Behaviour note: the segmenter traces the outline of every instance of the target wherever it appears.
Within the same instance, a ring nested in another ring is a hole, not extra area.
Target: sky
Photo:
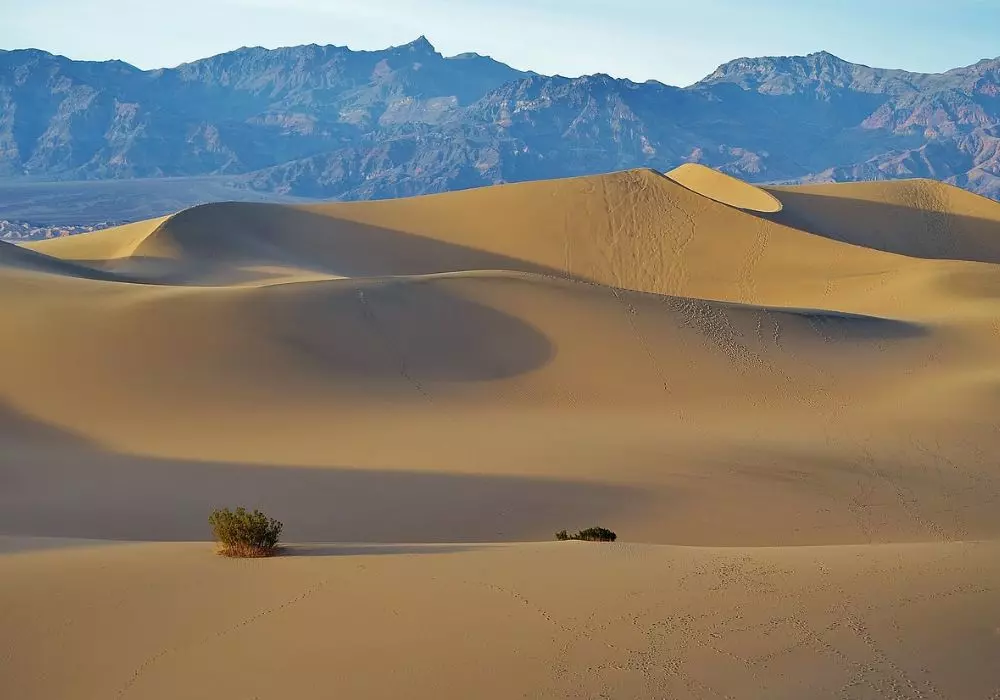
[[[169,67],[243,46],[273,47],[315,43],[374,49],[404,44],[424,34],[445,56],[470,51],[492,56],[517,68],[570,76],[601,72],[638,81],[652,79],[685,86],[707,75],[722,63],[742,56],[799,55],[826,49],[846,60],[881,67],[936,72],[1000,56],[1000,0],[302,0],[0,0],[0,49],[39,48],[76,59],[97,60],[121,59],[142,68]]]

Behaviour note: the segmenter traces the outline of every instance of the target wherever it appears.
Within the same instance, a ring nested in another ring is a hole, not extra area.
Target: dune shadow
[[[955,213],[929,211],[923,208],[843,197],[832,197],[801,190],[769,190],[783,204],[783,211],[772,214],[758,214],[764,218],[826,238],[862,247],[918,258],[975,262],[1000,263],[1000,225],[996,221]]]
[[[253,202],[214,202],[179,211],[151,232],[128,258],[110,261],[89,259],[62,260],[38,251],[19,248],[32,266],[42,270],[101,280],[154,285],[185,285],[223,286],[258,279],[266,279],[266,275],[242,269],[251,265],[287,267],[333,277],[375,277],[428,274],[474,270],[501,270],[567,277],[565,271],[481,249],[411,233],[322,214],[299,206]]]
[[[346,277],[376,277],[400,275],[417,275],[468,270],[504,270],[563,276],[563,271],[505,255],[407,232],[321,214],[306,208],[261,203],[219,202],[181,211],[166,221],[135,250],[138,258],[163,258],[160,248],[179,251],[182,258],[178,263],[177,279],[188,273],[187,266],[194,260],[203,275],[209,267],[268,264],[293,267],[314,272]]]
[[[144,303],[111,313],[105,304],[80,304],[72,319],[58,329],[78,355],[80,375],[60,367],[39,370],[33,360],[32,342],[43,342],[50,329],[32,324],[12,343],[4,359],[13,366],[22,361],[40,380],[42,374],[65,376],[65,392],[82,385],[80,379],[115,365],[115,381],[150,386],[169,376],[174,387],[188,386],[193,396],[231,389],[233,380],[289,393],[306,384],[340,392],[347,383],[378,379],[382,384],[487,381],[521,375],[547,365],[557,352],[548,335],[525,318],[524,305],[509,307],[507,288],[529,285],[534,293],[545,293],[544,285],[501,273],[467,277],[419,278],[404,277],[375,280],[336,279],[221,290],[194,288],[169,295],[157,294],[153,288],[134,288],[129,293]],[[103,335],[94,335],[94,327],[104,328]],[[150,352],[135,353],[140,344]]]
[[[239,264],[221,265],[209,260],[186,260],[181,264],[168,258],[135,255],[125,258],[109,260],[95,259],[76,259],[69,263],[93,272],[95,279],[156,286],[171,286],[194,285],[205,287],[224,287],[250,283],[264,283],[285,277],[284,273],[277,271],[253,270]]]
[[[367,284],[351,280],[299,283],[281,288],[253,290],[253,303],[261,337],[273,338],[295,353],[302,368],[311,367],[324,375],[340,379],[377,378],[404,378],[411,382],[450,382],[495,380],[515,376],[546,366],[557,353],[550,338],[520,317],[468,298],[449,289],[450,280],[398,278]],[[486,283],[522,284],[526,282],[489,278]],[[481,283],[482,278],[461,279],[464,288]]]
[[[631,487],[551,478],[413,471],[402,469],[355,469],[344,466],[319,467],[263,466],[203,461],[174,460],[110,453],[71,435],[57,441],[45,437],[56,428],[39,428],[35,438],[6,442],[0,454],[0,535],[141,541],[197,541],[211,539],[207,518],[214,508],[242,506],[261,509],[285,522],[284,540],[303,545],[305,553],[344,552],[330,542],[346,542],[365,549],[374,544],[438,543],[449,546],[465,543],[514,541],[545,538],[568,523],[614,520],[613,515],[644,501],[643,491]],[[21,418],[22,428],[31,422]]]
[[[93,445],[88,440],[63,429],[29,417],[10,405],[0,397],[0,460],[11,459],[22,445],[44,445],[55,448],[70,449],[93,449]],[[11,367],[5,366],[4,371],[14,371]],[[0,478],[0,491],[5,483]]]
[[[280,556],[289,557],[332,557],[355,556],[410,555],[461,553],[482,549],[484,545],[428,544],[375,544],[371,545],[355,544],[288,544],[281,547]]]
[[[808,311],[799,313],[820,337],[829,342],[859,342],[915,339],[930,335],[929,328],[917,323],[882,317],[833,311]]]
[[[99,281],[139,281],[89,265],[87,261],[72,261],[60,259],[32,249],[26,248],[11,242],[0,241],[0,264],[19,269]]]
[[[807,324],[815,336],[827,342],[860,342],[915,339],[928,336],[931,330],[923,324],[892,318],[817,308],[803,307],[782,307],[731,302],[718,302],[695,300],[682,297],[664,297],[666,305],[674,312],[680,314],[684,325],[693,325],[705,335],[719,334],[719,326],[710,316],[720,310],[731,313],[730,323],[751,324],[740,329],[749,337],[755,334],[764,315],[779,328],[791,324]],[[789,342],[794,338],[785,338],[783,342]]]

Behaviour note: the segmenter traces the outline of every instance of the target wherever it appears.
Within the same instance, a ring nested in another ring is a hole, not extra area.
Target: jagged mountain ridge
[[[652,81],[640,84],[600,74],[575,78],[525,73],[477,53],[445,58],[423,37],[409,44],[376,52],[314,45],[277,49],[245,48],[168,69],[143,71],[121,62],[79,62],[35,50],[0,52],[0,175],[94,179],[225,174],[246,188],[303,196],[363,199],[427,193],[494,183],[575,175],[638,167],[666,170],[685,162],[700,162],[752,181],[795,182],[921,177],[946,180],[989,196],[1000,197],[1000,58],[938,74],[921,74],[860,66],[823,52],[801,57],[743,58],[727,63],[698,83],[681,89]]]
[[[358,52],[339,47],[313,45],[279,49],[245,48],[169,69],[142,71],[122,62],[79,62],[35,50],[0,52],[0,174],[139,177],[238,173],[354,143],[381,124],[433,122],[495,86],[524,74],[490,59],[442,58],[424,38],[410,44],[378,52]]]

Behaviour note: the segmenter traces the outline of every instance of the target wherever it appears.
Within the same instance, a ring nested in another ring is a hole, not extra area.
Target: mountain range
[[[484,185],[648,167],[664,171],[686,162],[698,162],[754,182],[826,182],[924,177],[946,181],[1000,199],[1000,57],[940,74],[922,74],[856,65],[825,52],[796,57],[743,58],[727,63],[699,82],[681,89],[653,81],[638,83],[601,74],[572,78],[523,72],[488,57],[470,53],[446,58],[423,36],[412,43],[375,52],[314,45],[275,49],[244,48],[167,69],[144,71],[120,61],[84,63],[38,50],[0,51],[0,178],[75,180],[222,176],[230,185],[253,192],[313,198],[372,199],[429,193]]]

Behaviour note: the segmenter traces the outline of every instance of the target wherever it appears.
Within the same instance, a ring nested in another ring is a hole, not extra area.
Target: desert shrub
[[[266,557],[274,555],[278,549],[278,542],[283,525],[278,521],[257,510],[250,512],[243,507],[239,507],[232,511],[227,508],[216,510],[210,515],[209,520],[215,539],[220,545],[219,554],[232,557]]]
[[[576,536],[576,539],[585,541],[614,542],[617,538],[617,534],[607,528],[599,527],[592,527],[579,531]]]
[[[556,533],[556,539],[560,541],[575,540],[597,542],[612,542],[616,541],[617,537],[616,533],[606,528],[600,527],[591,527],[570,535],[566,530],[561,530]]]

